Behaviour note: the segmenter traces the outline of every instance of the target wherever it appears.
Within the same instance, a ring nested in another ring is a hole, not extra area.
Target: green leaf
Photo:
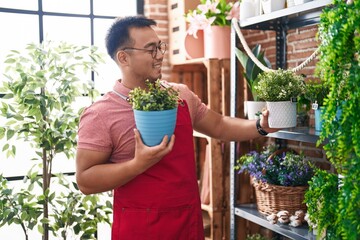
[[[14,130],[10,129],[8,129],[7,132],[7,140],[9,140],[14,136],[15,132]]]

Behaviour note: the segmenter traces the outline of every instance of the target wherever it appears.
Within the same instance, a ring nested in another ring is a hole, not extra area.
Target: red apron
[[[113,207],[114,216],[112,230],[112,240],[184,240],[203,240],[204,238],[200,199],[195,168],[193,137],[193,131],[189,111],[185,100],[183,105],[178,107],[177,119],[175,131],[176,140],[172,151],[159,162],[145,172],[123,186],[114,190],[114,202]]]

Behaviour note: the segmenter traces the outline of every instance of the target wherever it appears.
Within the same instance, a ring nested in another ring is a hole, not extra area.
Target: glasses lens
[[[155,58],[156,58],[158,50],[164,55],[166,51],[167,47],[166,49],[166,44],[165,42],[161,42],[153,51],[152,49],[152,57]]]
[[[166,50],[167,50],[167,46],[165,42],[161,42],[159,45],[159,47],[158,47],[161,53],[164,54],[165,54]]]

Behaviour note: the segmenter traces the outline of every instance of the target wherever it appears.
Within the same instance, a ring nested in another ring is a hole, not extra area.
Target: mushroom
[[[277,214],[278,220],[279,222],[284,224],[289,223],[290,219],[289,221],[289,217],[290,215],[288,211],[282,210],[284,211],[279,211]]]
[[[297,227],[302,225],[302,218],[296,215],[292,215],[291,217],[290,215],[290,223],[289,225],[293,227]]]
[[[301,222],[304,222],[302,223],[306,222],[305,218],[304,220],[305,214],[303,210],[299,210],[295,212],[295,216],[297,216]]]
[[[277,220],[277,215],[274,213],[271,214],[266,217],[266,219],[272,224],[276,224]]]

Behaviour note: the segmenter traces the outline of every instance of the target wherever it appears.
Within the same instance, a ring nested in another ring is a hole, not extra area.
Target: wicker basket
[[[309,186],[302,186],[290,187],[274,185],[266,183],[261,182],[253,179],[252,181],[255,189],[256,198],[257,202],[257,207],[259,212],[264,215],[269,215],[273,213],[277,214],[276,213],[282,210],[287,210],[292,215],[298,210],[302,210],[306,213],[306,206],[303,202],[305,193]]]
[[[308,186],[295,186],[297,187],[289,186],[284,186],[274,185],[262,182],[257,180],[253,178],[252,183],[255,189],[256,198],[257,202],[257,207],[259,212],[264,215],[269,215],[273,213],[277,213],[283,210],[289,211],[289,213],[293,215],[297,210],[302,210],[306,213],[306,205],[303,203],[304,199],[304,195],[308,188]],[[295,150],[285,148],[275,151],[269,158],[269,159],[284,152],[292,152],[296,154]]]

